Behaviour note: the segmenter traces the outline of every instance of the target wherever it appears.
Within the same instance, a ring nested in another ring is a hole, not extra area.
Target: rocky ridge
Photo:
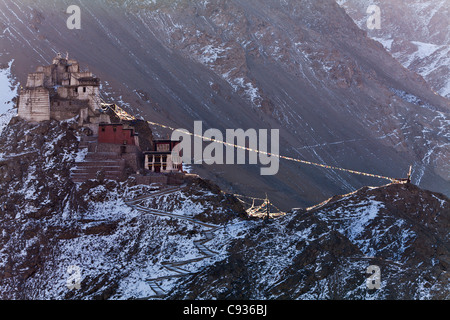
[[[363,188],[349,196],[337,197],[322,207],[310,211],[294,210],[284,217],[268,223],[260,223],[249,229],[245,236],[230,243],[229,256],[207,267],[194,277],[187,278],[183,283],[172,290],[170,297],[176,299],[314,299],[386,299],[390,300],[405,299],[448,299],[450,292],[448,271],[449,263],[448,229],[450,225],[450,210],[448,197],[422,190],[413,185],[389,185],[377,188]],[[366,284],[366,270],[371,265],[378,265],[381,271],[381,287],[377,290],[369,290]]]

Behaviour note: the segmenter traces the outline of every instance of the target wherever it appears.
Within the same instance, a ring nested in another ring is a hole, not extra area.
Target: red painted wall
[[[98,142],[101,143],[108,143],[119,144],[123,145],[124,144],[135,145],[134,130],[132,129],[124,129],[122,125],[118,124],[110,124],[106,125],[99,125]]]

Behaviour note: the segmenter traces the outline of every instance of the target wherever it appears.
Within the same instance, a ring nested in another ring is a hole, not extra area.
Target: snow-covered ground
[[[11,72],[11,67],[14,60],[12,60],[8,63],[8,67],[4,69],[0,69],[0,135],[3,129],[9,122],[12,117],[16,115],[17,111],[14,108],[13,98],[18,95],[18,88],[19,86],[16,81]]]
[[[203,182],[163,188],[157,185],[136,185],[131,182],[91,181],[84,185],[69,186],[67,172],[72,162],[84,156],[75,148],[77,140],[68,129],[43,123],[35,127],[18,121],[2,136],[7,165],[15,166],[11,155],[37,150],[38,133],[47,130],[47,139],[20,172],[20,181],[2,183],[1,188],[9,194],[1,199],[10,209],[0,216],[0,270],[7,270],[9,277],[0,279],[0,297],[7,299],[92,299],[96,298],[113,299],[156,298],[155,283],[165,295],[193,294],[196,299],[213,299],[221,296],[238,297],[241,292],[255,299],[276,299],[286,297],[298,299],[329,299],[336,297],[347,299],[385,299],[402,284],[397,297],[435,298],[435,292],[442,292],[443,285],[437,281],[440,271],[429,270],[430,258],[435,266],[440,258],[425,252],[414,253],[416,249],[429,250],[420,246],[424,238],[420,228],[441,227],[447,205],[446,197],[418,190],[411,192],[402,185],[363,189],[311,211],[296,210],[271,222],[253,219],[240,219],[229,199]],[[382,289],[372,296],[367,293],[364,271],[371,262],[383,264]],[[79,271],[81,290],[73,290],[67,286],[73,265]],[[36,138],[23,146],[14,139],[20,133]],[[420,197],[421,201],[406,206],[402,204]],[[34,265],[34,259],[44,259],[40,267]],[[246,278],[252,279],[251,286],[245,288]],[[418,214],[435,219],[422,221]],[[17,282],[22,280],[23,290],[18,290]],[[438,283],[429,290],[428,283]],[[410,272],[417,273],[407,279]],[[423,286],[418,292],[414,287]],[[436,234],[445,233],[439,229]]]

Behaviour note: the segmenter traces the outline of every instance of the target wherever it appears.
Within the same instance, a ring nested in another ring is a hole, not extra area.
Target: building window
[[[170,145],[166,143],[159,143],[161,144],[157,144],[157,151],[170,151]]]
[[[74,90],[75,93],[78,93],[78,87],[75,87]]]
[[[83,87],[83,91],[85,94],[86,91],[86,87]]]
[[[101,130],[103,132],[105,132],[105,127],[102,127]]]

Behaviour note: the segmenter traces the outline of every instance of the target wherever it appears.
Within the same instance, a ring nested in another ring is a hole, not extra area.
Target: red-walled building
[[[109,124],[103,123],[99,124],[98,141],[100,143],[107,143],[125,145],[134,145],[139,146],[138,140],[138,136],[135,132],[133,127],[124,126],[123,124]]]

